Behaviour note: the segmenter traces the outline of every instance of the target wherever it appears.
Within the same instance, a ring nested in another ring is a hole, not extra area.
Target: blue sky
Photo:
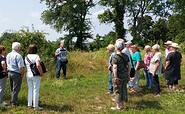
[[[29,27],[30,31],[33,24],[36,30],[40,30],[50,34],[48,35],[46,35],[46,39],[52,41],[57,41],[55,40],[66,33],[62,32],[61,34],[58,33],[54,30],[48,25],[43,24],[41,20],[40,21],[41,14],[46,8],[45,4],[44,3],[40,3],[40,0],[2,0],[0,6],[0,34],[1,34],[7,30],[15,30],[15,31],[19,30],[23,27]],[[100,24],[97,18],[97,15],[103,11],[103,8],[101,7],[95,7],[97,8],[93,8],[90,12],[92,15],[89,16],[92,18],[92,23],[94,27],[92,28],[92,32],[94,35],[98,34],[102,35],[106,34],[110,31],[112,30],[112,25],[110,25]],[[126,39],[130,39],[130,35],[129,38]]]

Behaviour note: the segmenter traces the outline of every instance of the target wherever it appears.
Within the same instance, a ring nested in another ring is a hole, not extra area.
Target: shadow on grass
[[[151,100],[145,101],[146,100],[143,100],[139,101],[135,103],[136,105],[136,109],[140,110],[147,109],[153,109],[162,110],[163,109],[158,101]]]
[[[74,112],[74,107],[73,106],[68,104],[64,104],[63,106],[51,105],[49,105],[43,104],[44,109],[49,110],[57,111],[61,113],[68,112]]]

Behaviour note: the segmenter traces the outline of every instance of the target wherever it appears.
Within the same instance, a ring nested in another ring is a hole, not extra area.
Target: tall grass
[[[165,85],[166,81],[161,74],[159,77],[161,85],[162,92],[160,97],[154,97],[153,90],[150,90],[145,87],[145,82],[144,77],[141,71],[139,86],[140,84],[139,94],[129,94],[129,102],[125,104],[125,109],[122,111],[112,111],[109,107],[114,106],[114,102],[111,101],[112,96],[105,93],[108,91],[108,78],[107,63],[108,55],[105,50],[101,50],[96,52],[82,52],[78,51],[69,53],[69,60],[67,74],[68,80],[58,79],[60,80],[55,79],[55,71],[48,71],[42,78],[39,101],[40,106],[44,107],[44,110],[40,111],[36,111],[27,108],[27,82],[24,76],[21,90],[19,96],[19,100],[20,106],[15,108],[10,105],[4,107],[0,107],[0,113],[11,114],[30,114],[34,113],[41,114],[63,114],[61,113],[70,114],[96,114],[94,113],[103,114],[123,114],[121,113],[130,114],[184,114],[185,108],[185,96],[184,91],[176,92],[168,92]],[[179,83],[180,87],[179,86],[180,90],[185,90],[185,80],[184,61],[183,57],[182,74],[182,78]],[[9,81],[7,80],[6,90],[5,95],[5,101],[9,102],[11,97],[10,90]]]

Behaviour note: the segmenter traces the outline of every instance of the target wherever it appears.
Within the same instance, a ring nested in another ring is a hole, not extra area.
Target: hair
[[[5,50],[5,46],[4,45],[0,45],[0,53],[1,55],[3,50],[4,51]]]
[[[124,40],[122,39],[117,39],[115,45],[116,48],[121,51],[122,50],[124,49],[125,45],[124,44]]]
[[[136,51],[140,52],[139,48],[137,44],[133,45],[130,47],[136,49]]]
[[[108,50],[113,51],[114,51],[115,48],[113,44],[109,44],[107,47]]]
[[[21,44],[18,42],[13,42],[12,45],[12,50],[13,50],[17,51],[18,49],[19,47],[20,49]]]
[[[160,47],[158,44],[156,44],[152,46],[152,50],[153,49],[157,51],[159,51]]]
[[[36,54],[38,50],[38,47],[34,44],[30,44],[28,48],[28,52],[26,53],[31,54]]]
[[[151,46],[147,45],[146,44],[145,49],[147,49],[151,50]]]

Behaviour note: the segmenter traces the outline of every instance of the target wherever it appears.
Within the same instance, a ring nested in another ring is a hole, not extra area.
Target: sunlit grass
[[[166,81],[162,75],[159,76],[162,91],[160,97],[154,97],[152,88],[151,91],[145,87],[145,82],[142,70],[141,72],[140,79],[140,88],[138,94],[129,94],[129,102],[125,104],[125,109],[122,111],[113,111],[109,108],[115,105],[111,100],[112,96],[106,94],[108,90],[108,81],[107,60],[108,56],[105,50],[90,53],[88,52],[71,52],[69,57],[70,63],[69,61],[67,74],[68,80],[58,79],[60,80],[55,79],[55,71],[48,71],[42,79],[40,91],[39,105],[45,108],[41,111],[36,111],[27,108],[27,83],[24,77],[19,97],[20,107],[13,108],[10,104],[5,107],[0,107],[0,113],[11,114],[30,114],[34,113],[43,114],[59,114],[63,113],[68,114],[96,114],[94,113],[103,114],[164,114],[184,114],[185,110],[185,96],[184,92],[185,88],[185,72],[184,59],[183,57],[182,74],[182,78],[179,82],[179,86],[180,92],[168,92],[166,88]],[[10,92],[9,80],[7,80],[7,83],[5,95],[5,101],[9,103],[11,97]]]

